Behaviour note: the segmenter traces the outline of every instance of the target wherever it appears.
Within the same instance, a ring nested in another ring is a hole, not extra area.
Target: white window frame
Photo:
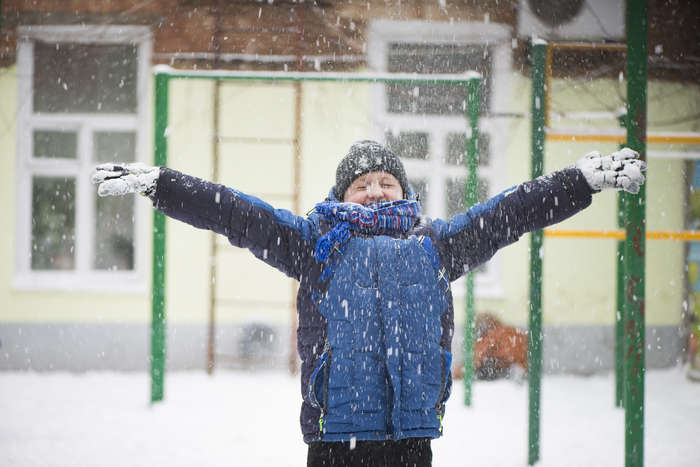
[[[18,26],[18,53],[17,58],[18,84],[17,153],[15,248],[15,273],[13,283],[15,289],[33,291],[47,290],[125,292],[144,293],[148,287],[146,276],[147,204],[140,200],[135,200],[134,251],[134,270],[94,270],[93,266],[95,239],[95,187],[91,184],[90,176],[95,164],[92,158],[93,136],[94,131],[133,131],[136,139],[135,161],[147,162],[150,145],[148,117],[151,91],[150,69],[151,57],[151,29],[144,26],[81,25],[77,26]],[[133,44],[137,46],[137,110],[133,114],[59,113],[33,113],[33,87],[34,43],[38,41],[98,44]],[[71,270],[31,270],[32,177],[37,175],[75,177],[75,268]],[[36,128],[57,131],[69,130],[77,133],[77,159],[38,159],[33,157],[33,132]]]
[[[504,25],[479,22],[461,22],[439,23],[420,21],[400,21],[380,19],[370,21],[368,33],[368,62],[372,69],[379,71],[387,71],[389,44],[400,42],[467,45],[472,44],[488,45],[493,58],[491,84],[488,106],[490,115],[508,112],[511,89],[512,57],[511,29]],[[374,120],[372,129],[374,138],[382,141],[387,130],[395,134],[402,132],[428,132],[430,151],[426,160],[403,159],[409,178],[422,178],[431,186],[441,187],[449,177],[466,177],[466,168],[449,165],[441,159],[446,152],[445,143],[447,134],[455,132],[464,133],[466,129],[465,118],[459,115],[394,114],[387,112],[385,86],[378,85],[371,94]],[[479,177],[488,180],[489,196],[496,195],[505,182],[502,178],[509,128],[505,120],[486,115],[479,118],[480,133],[489,133],[489,166],[479,166]],[[475,275],[475,293],[478,298],[501,298],[505,295],[502,280],[500,255],[496,254],[488,263],[485,271]],[[432,216],[445,218],[445,190],[432,190],[424,207]],[[455,296],[462,296],[466,293],[463,278],[452,285]]]

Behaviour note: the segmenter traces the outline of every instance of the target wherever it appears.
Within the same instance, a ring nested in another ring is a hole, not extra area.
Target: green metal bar
[[[638,195],[632,198],[628,206],[625,247],[625,330],[625,388],[624,395],[625,417],[625,465],[638,467],[644,465],[644,395],[645,373],[645,243],[646,225],[645,221],[646,189],[643,185]],[[639,152],[642,159],[646,160],[647,92],[647,62],[648,58],[647,45],[647,0],[629,0],[626,5],[627,53],[627,144],[633,149]]]
[[[305,81],[328,82],[400,83],[418,83],[464,85],[471,89],[472,82],[481,80],[481,74],[474,72],[469,72],[459,75],[378,74],[313,73],[293,72],[271,72],[263,73],[257,72],[209,70],[187,71],[177,70],[165,65],[154,66],[155,81],[155,164],[161,166],[167,165],[167,143],[166,132],[168,121],[168,84],[171,79],[209,79],[243,81],[249,80],[258,81],[287,81],[296,82]],[[151,340],[151,402],[163,400],[166,345],[165,295],[165,216],[158,212],[154,213],[153,257],[152,325]],[[478,93],[474,105],[478,105]],[[478,106],[475,115],[478,119]]]
[[[624,407],[624,309],[625,297],[624,293],[625,275],[625,254],[624,241],[617,241],[616,268],[616,297],[615,320],[615,346],[614,350],[615,366],[615,406],[620,408]],[[627,223],[628,198],[625,196],[627,192],[619,191],[617,197],[617,223],[619,228],[624,229]],[[618,117],[619,123],[622,128],[627,128],[627,115],[624,114]],[[620,149],[624,148],[625,144],[620,144]]]
[[[541,389],[542,353],[542,262],[541,250],[543,243],[543,234],[542,230],[530,233],[530,299],[529,322],[528,357],[529,411],[528,438],[528,464],[533,465],[540,459],[540,411]],[[531,175],[533,179],[543,175],[543,170],[545,132],[545,91],[546,85],[545,72],[547,44],[542,41],[534,41],[532,49],[532,138],[531,142],[532,158]]]
[[[464,342],[463,346],[464,364],[464,373],[463,380],[465,393],[464,396],[464,405],[468,407],[472,406],[472,386],[474,375],[474,356],[475,334],[474,330],[475,314],[474,281],[474,272],[469,272],[466,277],[466,303],[465,301],[466,314],[464,328]]]
[[[469,79],[481,78],[481,74],[474,72],[469,72],[462,74],[442,74],[438,75],[397,73],[378,73],[366,74],[299,72],[268,72],[264,73],[258,72],[234,71],[228,72],[220,70],[199,70],[195,71],[177,70],[165,65],[159,65],[154,68],[156,75],[167,75],[171,78],[188,79],[214,79],[240,81],[250,80],[259,81],[302,81],[321,82],[398,83],[413,84],[417,83],[434,84],[452,84],[468,86]]]
[[[624,286],[625,282],[624,271],[624,241],[617,242],[616,269],[616,296],[615,319],[615,347],[614,351],[615,365],[615,407],[624,407],[623,399],[624,377],[624,354],[623,350],[624,328],[623,316],[624,314]],[[618,227],[625,228],[625,213],[627,209],[624,195],[621,191],[618,195]]]
[[[165,367],[166,340],[165,283],[166,223],[164,214],[154,210],[153,253],[151,347],[151,403],[163,400]],[[168,123],[168,94],[169,76],[164,74],[156,74],[155,79],[155,148],[154,161],[156,166],[167,166],[167,142],[166,131]]]
[[[465,193],[465,203],[467,207],[471,207],[478,202],[478,159],[479,129],[478,125],[480,96],[480,78],[472,78],[467,85],[467,119],[469,124],[466,143],[466,156],[465,161],[467,168],[467,181]],[[474,328],[475,312],[474,273],[469,272],[466,279],[466,316],[464,328],[464,374],[463,378],[465,390],[464,406],[471,406],[472,400],[472,387],[474,363],[473,361],[474,351],[475,332]]]

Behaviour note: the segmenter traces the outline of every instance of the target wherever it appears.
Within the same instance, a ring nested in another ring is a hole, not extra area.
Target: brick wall
[[[496,9],[484,6],[490,2],[478,1],[447,2],[444,8],[434,1],[411,0],[378,2],[326,1],[309,2],[238,0],[112,0],[106,1],[84,0],[3,0],[2,5],[3,21],[0,45],[0,64],[7,65],[15,61],[16,26],[26,24],[125,24],[150,25],[153,32],[154,62],[170,63],[185,66],[211,67],[215,64],[210,60],[181,58],[192,54],[305,56],[304,69],[314,69],[313,57],[346,57],[334,63],[324,62],[324,69],[353,68],[363,63],[366,49],[365,32],[368,21],[373,18],[416,19],[439,21],[494,21],[514,25],[517,17],[513,2],[501,2],[507,6]],[[240,60],[218,61],[215,66],[236,68],[243,66]],[[261,66],[268,68],[282,67],[283,63],[267,63]],[[286,65],[297,67],[293,59]]]
[[[280,68],[297,69],[295,56],[304,56],[303,69],[312,70],[316,65],[314,57],[325,57],[322,68],[326,70],[351,69],[363,64],[366,50],[366,26],[371,18],[442,21],[487,21],[506,24],[516,29],[518,0],[457,0],[440,2],[433,0],[338,1],[244,0],[1,0],[2,20],[0,35],[0,66],[10,65],[16,60],[16,27],[25,24],[124,24],[149,25],[153,32],[154,63],[171,63],[178,67],[257,68],[276,69]],[[688,0],[649,0],[649,29],[650,77],[697,82],[700,78],[700,2]],[[620,63],[620,56],[593,54],[586,57],[575,57],[555,63],[561,74],[577,74],[578,70],[591,69],[590,65],[576,67],[571,65],[587,60],[596,65],[603,63]],[[517,42],[514,52],[515,64],[527,74],[527,43]],[[250,62],[249,58],[256,55],[277,57],[277,61]],[[186,54],[199,54],[197,59]],[[328,57],[341,57],[333,61]]]

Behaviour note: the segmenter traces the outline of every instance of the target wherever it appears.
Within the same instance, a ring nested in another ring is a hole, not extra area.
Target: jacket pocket
[[[450,380],[451,370],[452,354],[444,349],[440,348],[442,365],[441,376],[441,387],[435,408],[441,410],[450,393]]]
[[[324,414],[327,408],[328,394],[328,383],[332,350],[327,347],[322,354],[317,365],[309,379],[308,390],[308,398],[312,406],[321,410]]]

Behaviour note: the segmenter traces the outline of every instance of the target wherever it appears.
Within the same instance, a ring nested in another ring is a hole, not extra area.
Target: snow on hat
[[[367,173],[371,172],[384,171],[394,176],[399,182],[405,197],[409,194],[409,187],[403,163],[390,149],[374,141],[364,140],[352,144],[347,154],[338,165],[336,172],[336,182],[334,192],[337,199],[342,200],[345,192],[354,180]]]

